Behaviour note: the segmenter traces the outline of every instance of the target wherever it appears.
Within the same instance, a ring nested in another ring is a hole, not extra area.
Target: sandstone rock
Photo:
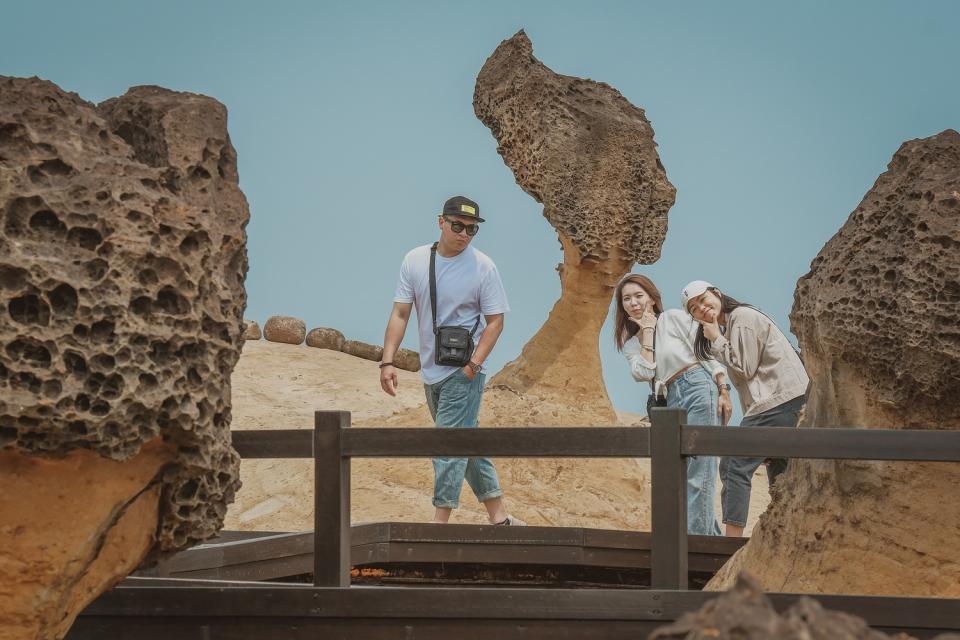
[[[313,328],[306,337],[306,343],[308,346],[339,351],[342,349],[345,339],[344,335],[340,331],[330,328]]]
[[[298,345],[303,343],[305,338],[306,330],[304,321],[297,318],[285,316],[271,316],[264,325],[263,334],[267,341]]]
[[[957,331],[960,302],[960,133],[948,130],[930,138],[906,142],[837,234],[827,243],[798,283],[791,319],[794,333],[798,336],[812,382],[806,425],[901,429],[960,429],[960,342]],[[960,509],[944,507],[955,504],[960,467],[953,464],[833,461],[794,461],[779,481],[772,505],[753,532],[752,538],[709,585],[724,589],[742,567],[751,570],[767,590],[960,597],[960,567],[955,558],[960,526]]]
[[[775,638],[779,640],[883,640],[891,637],[873,630],[861,619],[845,613],[826,610],[812,598],[801,598],[780,616],[755,580],[741,574],[733,589],[706,603],[699,611],[685,614],[675,622],[658,629],[649,636],[650,640],[679,640],[691,638],[715,638],[719,640],[766,640]]]
[[[239,459],[230,445],[230,375],[239,355],[245,297],[247,203],[237,184],[236,157],[227,132],[226,108],[208,97],[141,86],[96,107],[44,80],[0,77],[0,317],[0,437],[0,512],[0,627],[22,637],[62,637],[81,608],[153,553],[179,550],[215,534],[238,485]]]
[[[630,104],[620,93],[607,84],[556,74],[534,58],[530,41],[523,31],[500,44],[478,74],[473,102],[476,115],[494,133],[500,154],[523,190],[544,205],[544,216],[557,230],[565,261],[559,268],[562,293],[545,324],[524,348],[522,354],[493,378],[489,384],[543,397],[560,396],[571,409],[561,420],[591,424],[615,424],[616,417],[604,387],[598,345],[600,330],[607,315],[614,286],[635,262],[648,264],[658,260],[666,232],[667,216],[676,194],[659,160],[651,126],[641,109]]]
[[[253,320],[247,320],[244,324],[244,329],[243,336],[244,340],[261,340],[262,334],[259,324]]]
[[[405,370],[413,372],[419,371],[421,366],[419,353],[408,349],[400,348],[394,356],[393,361],[396,367]]]
[[[381,360],[383,351],[383,347],[358,341],[350,340],[346,340],[343,344],[341,352],[360,358],[377,362]]]

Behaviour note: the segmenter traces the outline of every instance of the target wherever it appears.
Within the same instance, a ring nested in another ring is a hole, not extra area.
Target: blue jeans
[[[764,457],[724,457],[721,462],[720,469],[722,484],[721,497],[724,523],[744,527],[747,521],[752,485],[752,477],[756,470],[764,461]],[[757,426],[762,427],[797,427],[800,412],[806,401],[805,396],[801,396],[765,411],[745,418],[741,422],[741,427]],[[786,470],[788,460],[780,458],[773,458],[767,468],[768,482],[771,488],[776,478]]]
[[[437,428],[477,428],[485,374],[477,374],[471,382],[461,368],[457,371],[440,382],[430,385],[424,385],[427,404]],[[465,478],[479,501],[483,502],[503,495],[493,463],[487,458],[433,458],[434,478],[434,489],[433,506],[443,508],[456,508]]]
[[[718,458],[714,456],[700,456],[687,457],[687,526],[688,534],[705,535],[721,535],[721,531],[716,519],[714,500],[718,471]],[[667,406],[685,409],[687,413],[687,424],[696,425],[718,425],[720,421],[717,411],[718,405],[718,390],[715,382],[709,373],[700,366],[694,366],[684,372],[667,387]]]

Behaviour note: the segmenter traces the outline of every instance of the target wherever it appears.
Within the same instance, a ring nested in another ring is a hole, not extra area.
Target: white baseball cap
[[[681,291],[681,308],[689,313],[688,306],[689,301],[694,298],[701,295],[709,289],[715,287],[707,281],[699,280],[694,280],[687,284]]]

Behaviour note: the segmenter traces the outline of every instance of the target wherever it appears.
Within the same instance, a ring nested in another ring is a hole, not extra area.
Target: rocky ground
[[[376,363],[329,350],[259,341],[248,341],[233,376],[233,429],[312,428],[314,409],[344,409],[352,412],[354,426],[430,426],[419,374],[401,371],[398,397],[390,398],[380,390]],[[496,461],[511,512],[533,524],[637,530],[650,529],[649,460],[501,459]],[[241,463],[242,488],[227,514],[226,529],[305,531],[312,528],[312,468],[307,460],[248,460]],[[431,518],[432,470],[428,460],[387,459],[353,461],[352,522],[379,521],[426,521]],[[480,421],[483,426],[539,424],[562,417],[562,407],[526,402],[507,390],[495,389],[486,392]],[[453,520],[462,523],[485,523],[485,513],[467,488]],[[762,469],[756,479],[749,529],[769,501]],[[645,417],[620,412],[620,425],[645,424]]]

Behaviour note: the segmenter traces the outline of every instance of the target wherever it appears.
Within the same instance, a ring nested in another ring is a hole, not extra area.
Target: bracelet
[[[381,369],[387,366],[394,366],[393,362],[384,362],[379,364],[379,368]]]
[[[655,349],[654,348],[643,345],[641,345],[641,349],[647,350],[648,351],[652,353],[655,353]]]
[[[641,331],[646,330],[648,330],[655,331],[656,327],[645,327],[641,326]]]

